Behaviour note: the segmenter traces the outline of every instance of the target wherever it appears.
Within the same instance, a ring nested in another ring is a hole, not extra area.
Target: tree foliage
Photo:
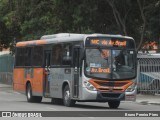
[[[47,34],[64,33],[68,32],[75,33],[96,33],[115,34],[119,34],[131,36],[135,39],[138,47],[140,49],[142,43],[146,40],[155,40],[159,43],[160,39],[160,0],[0,0],[0,48],[5,47],[10,47],[15,39],[18,41],[28,40],[35,39],[39,39],[42,35]]]

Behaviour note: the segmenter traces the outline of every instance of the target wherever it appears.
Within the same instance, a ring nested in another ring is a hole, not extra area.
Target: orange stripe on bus
[[[34,40],[30,41],[18,42],[16,45],[16,47],[22,47],[30,45],[42,45],[47,43],[46,40]]]
[[[20,42],[16,44],[16,47],[21,47],[26,46],[26,43],[24,42]]]
[[[48,43],[44,40],[37,40],[36,43],[38,45],[42,45]]]

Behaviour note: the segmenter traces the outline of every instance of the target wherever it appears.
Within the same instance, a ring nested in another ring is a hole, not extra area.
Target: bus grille
[[[124,92],[133,82],[131,80],[121,81],[112,81],[98,80],[97,80],[92,79],[88,81],[94,85],[94,88],[95,86],[97,90],[103,92]]]
[[[127,82],[125,82],[113,83],[113,85],[109,82],[95,82],[101,86],[114,86],[119,87],[123,86],[127,84]]]

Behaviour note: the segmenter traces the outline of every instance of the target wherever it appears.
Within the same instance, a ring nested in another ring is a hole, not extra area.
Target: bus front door
[[[75,47],[74,50],[74,67],[73,82],[73,88],[72,93],[74,98],[78,98],[79,94],[79,73],[80,69],[79,71],[80,65],[80,60],[79,62],[80,58],[80,48]]]
[[[49,97],[50,95],[50,66],[51,52],[49,51],[45,51],[45,61],[44,59],[45,63],[44,62],[45,66],[45,70],[44,83],[44,95],[45,97]]]

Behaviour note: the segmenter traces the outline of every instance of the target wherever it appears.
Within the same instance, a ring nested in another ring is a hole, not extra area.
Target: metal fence
[[[137,71],[138,75],[137,77],[138,85],[138,93],[147,94],[160,94],[160,54],[147,54],[149,55],[145,54],[147,55],[138,55],[138,73]]]
[[[0,82],[6,84],[12,84],[12,79],[13,67],[14,63],[13,65],[14,61],[14,57],[9,54],[3,54],[5,55],[0,55]]]

